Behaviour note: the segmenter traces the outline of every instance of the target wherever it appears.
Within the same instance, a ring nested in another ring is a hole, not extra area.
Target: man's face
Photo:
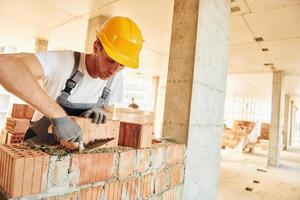
[[[98,72],[98,77],[104,80],[105,80],[116,74],[117,72],[121,71],[124,67],[124,66],[115,61],[108,56],[103,47],[102,48],[98,42],[97,43],[96,58],[95,62],[96,68]]]

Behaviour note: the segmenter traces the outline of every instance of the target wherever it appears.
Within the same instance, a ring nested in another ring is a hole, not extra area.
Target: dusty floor
[[[230,150],[222,150],[222,156],[218,196],[218,200],[300,200],[300,145],[298,144],[286,151],[282,151],[281,154],[280,166],[278,168],[268,167],[267,164],[267,151],[264,151],[259,148],[255,148],[253,153],[243,153]],[[252,191],[245,190],[248,187]],[[253,181],[259,182],[255,184]]]

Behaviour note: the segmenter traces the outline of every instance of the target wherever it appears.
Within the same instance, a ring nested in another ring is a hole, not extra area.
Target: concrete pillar
[[[291,104],[290,119],[290,125],[288,141],[289,146],[291,145],[292,137],[294,129],[295,125],[294,127],[295,121],[295,109],[294,102],[292,99]]]
[[[294,142],[296,137],[297,126],[297,122],[296,124],[297,120],[296,118],[297,116],[297,111],[298,109],[296,105],[295,104],[294,102],[292,113],[292,123],[291,130],[292,128],[291,133],[290,140],[290,144],[291,146]]]
[[[103,16],[99,16],[89,19],[87,34],[85,46],[85,51],[86,53],[90,53],[93,52],[93,44],[96,39],[96,32],[104,23],[108,18],[109,17]]]
[[[40,38],[36,39],[35,46],[35,52],[38,52],[47,51],[48,45],[48,40],[42,39],[38,39]]]
[[[221,136],[223,129],[223,123],[228,56],[229,14],[229,1],[193,0],[185,1],[179,0],[175,0],[174,9],[171,44],[166,92],[166,99],[163,132],[163,136],[168,136],[177,140],[182,143],[187,143],[186,167],[185,174],[185,180],[182,199],[216,199],[219,171]]]
[[[152,79],[152,106],[152,110],[154,114],[154,120],[155,118],[154,125],[154,131],[155,137],[161,137],[161,136],[157,130],[158,130],[161,124],[157,121],[158,107],[158,96],[159,98],[158,92],[159,88],[160,78],[159,76],[153,76]]]
[[[290,122],[291,121],[290,118],[290,105],[291,99],[289,95],[285,95],[285,100],[284,115],[284,119],[283,136],[283,149],[286,150],[288,148],[289,144],[288,140],[289,136]]]
[[[284,80],[284,76],[282,71],[275,71],[277,72],[273,72],[273,76],[272,97],[272,104],[270,133],[269,138],[268,159],[268,165],[273,166],[278,166],[279,164],[280,151],[282,142],[283,121],[284,97],[283,84]]]

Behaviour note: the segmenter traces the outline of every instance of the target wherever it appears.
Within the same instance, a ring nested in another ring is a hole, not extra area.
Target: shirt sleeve
[[[69,73],[69,71],[66,72],[66,68],[63,67],[63,65],[67,65],[71,63],[69,62],[74,62],[73,60],[69,59],[73,52],[69,51],[43,51],[45,52],[36,53],[35,55],[39,61],[41,65],[44,72],[44,74],[42,78],[43,81],[54,81],[57,77],[58,74],[63,73]]]

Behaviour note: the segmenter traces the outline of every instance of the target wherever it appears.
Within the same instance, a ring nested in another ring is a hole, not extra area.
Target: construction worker
[[[92,123],[105,123],[105,117],[100,109],[105,105],[112,104],[121,100],[122,96],[123,83],[122,74],[118,73],[125,67],[135,68],[139,68],[139,54],[142,47],[143,40],[141,31],[134,21],[125,17],[112,17],[107,20],[96,34],[96,39],[93,45],[93,54],[87,54],[70,51],[48,51],[36,54],[24,53],[0,55],[0,84],[8,91],[22,99],[42,114],[35,114],[32,121],[35,121],[25,134],[25,140],[29,139],[38,144],[49,144],[54,145],[59,143],[64,144],[78,144],[72,147],[78,148],[81,141],[82,136],[80,128],[75,122],[71,120],[70,116],[82,116],[88,118],[92,118]],[[49,134],[49,128],[51,125],[53,134]],[[39,85],[38,80],[42,81],[43,88]]]

